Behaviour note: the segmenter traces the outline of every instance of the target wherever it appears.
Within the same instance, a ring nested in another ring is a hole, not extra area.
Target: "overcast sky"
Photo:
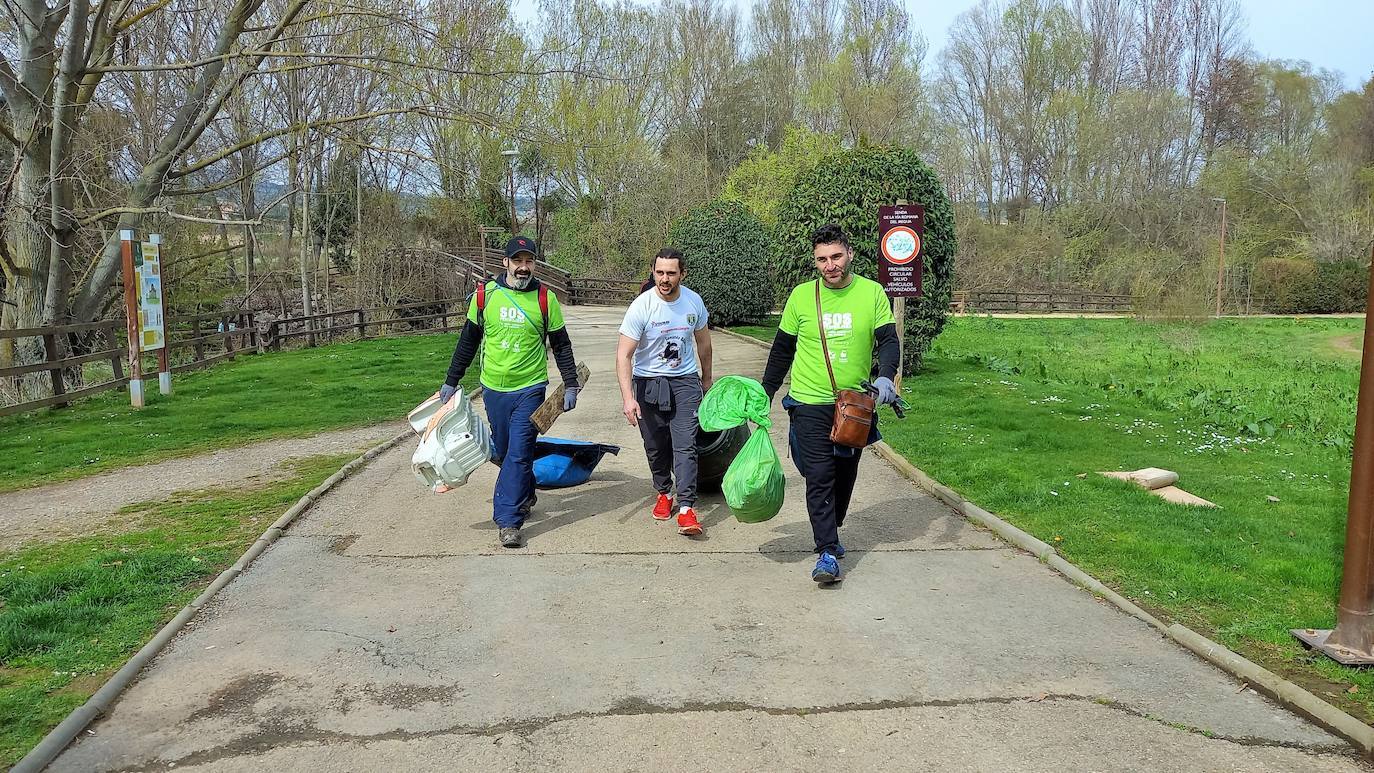
[[[1248,36],[1260,57],[1307,60],[1317,67],[1342,72],[1347,88],[1359,88],[1374,72],[1374,0],[1240,0],[1248,20]],[[958,14],[977,4],[976,0],[905,0],[914,24],[930,42],[930,53],[926,65],[933,68],[950,26]],[[515,0],[516,17],[523,21],[532,21],[536,5],[535,0]],[[747,10],[750,0],[729,0]]]

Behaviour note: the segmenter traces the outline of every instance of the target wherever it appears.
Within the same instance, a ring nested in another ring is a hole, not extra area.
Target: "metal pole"
[[[1221,201],[1221,224],[1219,258],[1216,297],[1216,315],[1219,319],[1222,314],[1222,300],[1224,269],[1225,264],[1224,255],[1226,235],[1227,203],[1224,197]]]
[[[511,231],[512,237],[519,232],[517,220],[515,193],[513,178],[513,163],[508,162],[508,179],[510,195],[511,217]]]
[[[1334,630],[1295,629],[1291,632],[1301,640],[1339,662],[1349,665],[1374,665],[1374,328],[1370,324],[1367,302],[1361,371],[1358,398],[1341,588],[1337,611],[1337,624]],[[1374,270],[1370,270],[1370,298],[1374,300]]]

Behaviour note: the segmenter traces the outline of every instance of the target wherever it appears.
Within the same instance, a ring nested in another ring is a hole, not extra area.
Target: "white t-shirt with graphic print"
[[[663,300],[653,288],[641,294],[631,303],[620,328],[620,333],[639,342],[634,354],[633,375],[637,377],[676,376],[695,375],[699,373],[694,333],[708,326],[708,313],[700,295],[686,287],[679,287],[679,298],[670,303]]]

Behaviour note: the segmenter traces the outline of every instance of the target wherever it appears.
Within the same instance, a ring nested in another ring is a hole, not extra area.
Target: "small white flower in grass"
[[[1059,494],[1058,492],[1054,490],[1050,490],[1049,493],[1053,496],[1058,496]]]

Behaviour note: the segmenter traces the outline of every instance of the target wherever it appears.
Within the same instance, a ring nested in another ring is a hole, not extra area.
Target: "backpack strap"
[[[543,338],[547,338],[549,327],[549,292],[547,286],[541,283],[538,289],[538,301],[541,313],[543,325]]]
[[[484,316],[486,304],[486,283],[484,282],[476,288],[476,297],[478,317],[477,325],[484,327]]]

